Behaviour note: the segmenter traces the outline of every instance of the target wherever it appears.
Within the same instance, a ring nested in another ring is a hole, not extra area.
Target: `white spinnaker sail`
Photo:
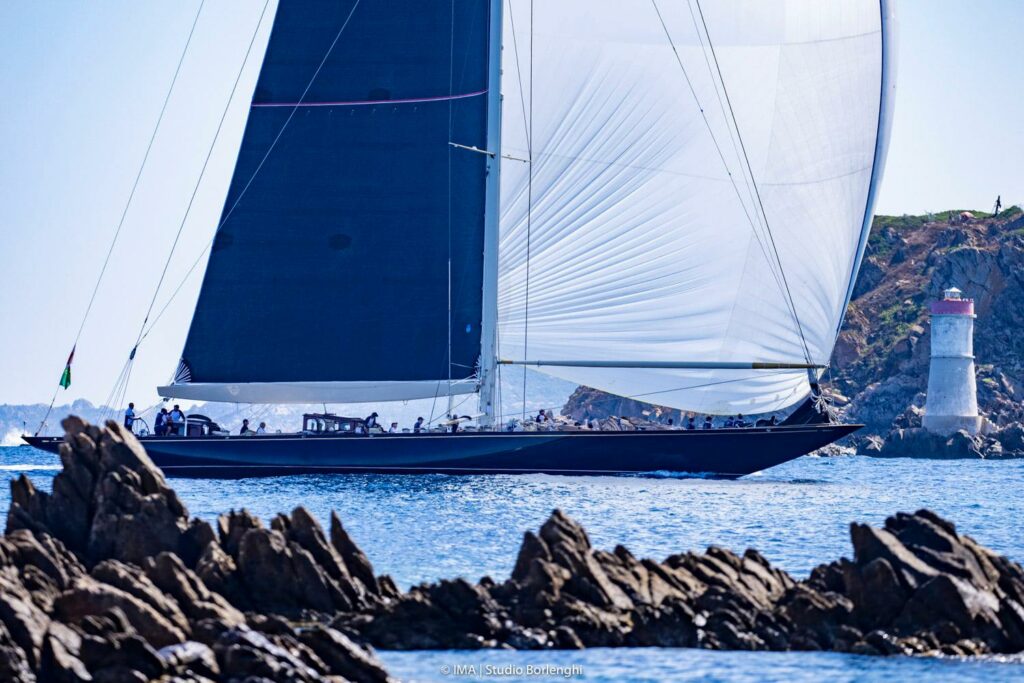
[[[562,360],[828,363],[864,241],[887,138],[891,51],[882,49],[890,33],[886,4],[875,0],[692,0],[511,0],[505,7],[503,75],[499,340],[501,358],[515,360]],[[805,370],[675,370],[547,366],[544,372],[620,395],[699,412],[752,413],[784,408],[808,395]],[[765,225],[749,173],[755,181],[769,229]]]

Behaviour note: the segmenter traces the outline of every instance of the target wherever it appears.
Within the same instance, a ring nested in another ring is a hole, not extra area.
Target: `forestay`
[[[502,358],[559,360],[828,363],[870,225],[874,191],[881,174],[888,131],[892,28],[884,0],[696,0],[674,2],[643,0],[512,0],[505,10],[503,73],[502,188],[499,349]],[[781,409],[808,395],[806,370],[693,370],[542,366],[544,372],[624,396],[699,412],[750,413]]]
[[[164,396],[244,402],[303,402],[405,399],[475,391],[480,352],[486,155],[454,149],[449,143],[486,148],[488,103],[498,97],[488,86],[488,3],[460,0],[444,3],[309,0],[280,2],[223,213],[175,382],[159,389]]]

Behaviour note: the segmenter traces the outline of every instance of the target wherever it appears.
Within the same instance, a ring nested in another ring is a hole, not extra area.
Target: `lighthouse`
[[[940,434],[951,434],[962,429],[973,435],[979,432],[983,422],[978,413],[973,345],[974,300],[963,298],[960,289],[952,287],[944,291],[944,299],[931,303],[931,353],[926,404],[922,425],[925,429]]]

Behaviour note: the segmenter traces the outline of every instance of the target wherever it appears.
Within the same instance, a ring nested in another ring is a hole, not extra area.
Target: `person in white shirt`
[[[265,422],[261,422],[258,427],[256,431],[256,434],[265,434],[266,432],[266,424]]]
[[[399,431],[398,426],[398,422],[392,422],[388,431],[388,433],[398,433]]]

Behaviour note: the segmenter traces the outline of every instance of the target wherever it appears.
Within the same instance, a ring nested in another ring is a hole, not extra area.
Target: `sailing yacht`
[[[290,472],[611,473],[669,470],[736,477],[777,465],[847,436],[860,426],[834,423],[819,392],[863,256],[886,153],[894,89],[892,9],[889,0],[547,0],[449,0],[292,0],[278,4],[232,179],[181,359],[172,383],[158,388],[164,398],[263,404],[368,402],[479,395],[480,429],[458,433],[357,434],[348,421],[320,415],[295,433],[239,437],[198,428],[183,436],[142,437],[153,460],[171,474],[243,475]],[[702,414],[762,413],[798,407],[777,426],[685,431],[507,431],[498,393],[500,376],[524,376],[526,367],[610,393]],[[34,436],[29,443],[55,451],[60,440]]]

